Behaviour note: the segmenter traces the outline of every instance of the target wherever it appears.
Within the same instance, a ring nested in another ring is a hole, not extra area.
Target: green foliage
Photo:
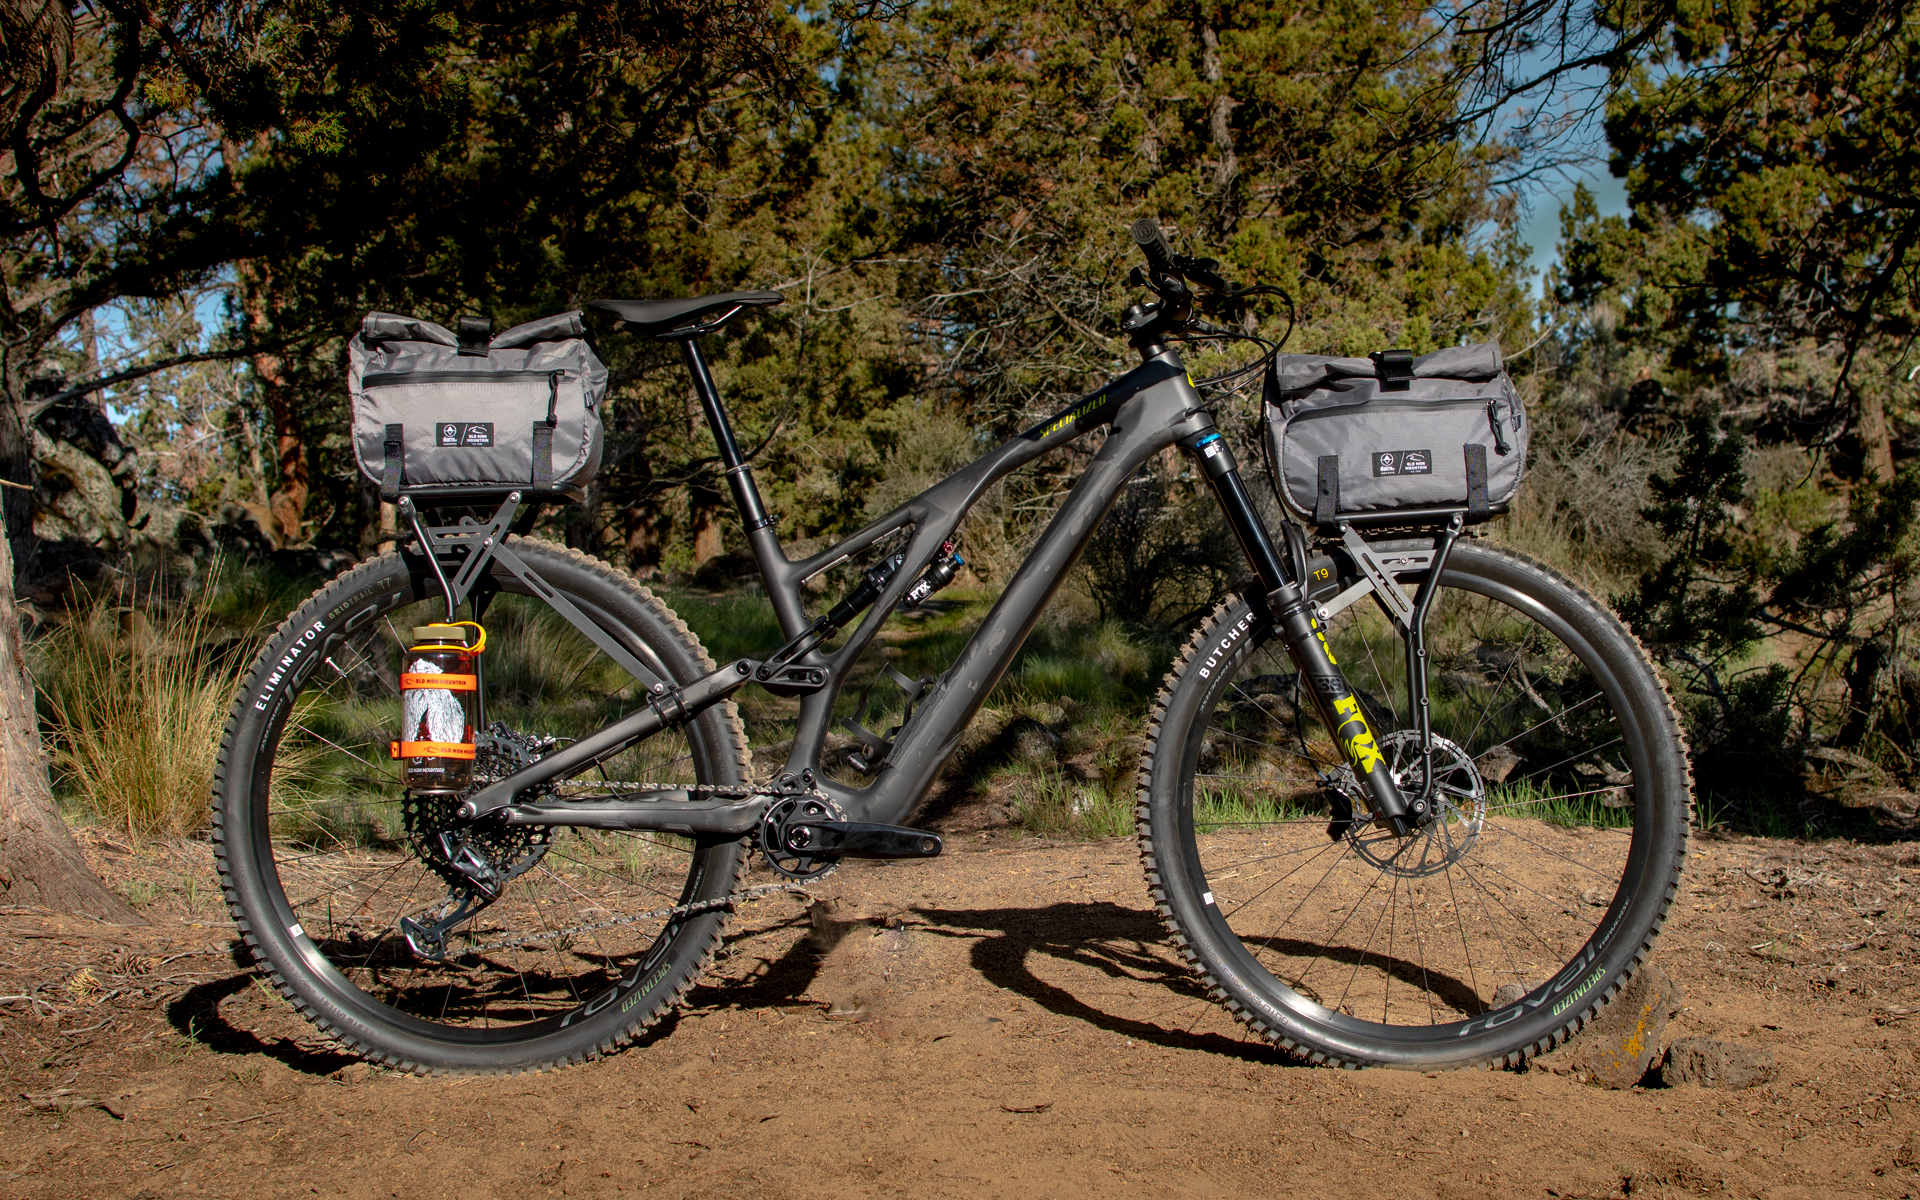
[[[58,794],[67,802],[134,837],[173,837],[202,829],[209,818],[212,776],[223,723],[252,647],[226,636],[217,621],[206,589],[167,613],[154,604],[123,606],[111,594],[95,599],[33,647],[34,673],[50,732]]]

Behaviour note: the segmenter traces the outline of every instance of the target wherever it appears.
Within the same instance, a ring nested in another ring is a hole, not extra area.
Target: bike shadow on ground
[[[357,1055],[329,1046],[316,1046],[288,1037],[265,1037],[237,1025],[221,1012],[221,1005],[259,980],[245,948],[236,940],[230,949],[236,973],[197,984],[166,1006],[166,1019],[178,1034],[218,1054],[237,1056],[261,1054],[309,1076],[329,1076],[361,1060]],[[690,989],[681,1007],[635,1038],[634,1045],[642,1047],[670,1036],[683,1011],[721,1007],[772,1008],[811,1003],[802,998],[820,970],[821,956],[816,944],[801,936],[778,958],[763,959],[739,981],[716,979],[711,969]],[[764,929],[743,929],[727,935],[724,945],[730,948],[749,939],[810,926],[806,913]],[[733,956],[722,955],[721,967],[733,961]]]
[[[184,1037],[219,1054],[237,1056],[260,1054],[275,1060],[300,1073],[315,1076],[328,1076],[360,1060],[357,1056],[332,1047],[311,1045],[288,1037],[264,1038],[231,1022],[219,1011],[222,1003],[253,985],[257,978],[245,948],[236,939],[231,947],[236,973],[197,984],[166,1006],[166,1018],[175,1031]]]
[[[1295,1059],[1250,1034],[1238,1037],[1193,1028],[1218,1008],[1190,972],[1171,957],[1163,927],[1154,914],[1105,901],[1055,903],[1039,907],[977,909],[915,908],[927,935],[974,940],[969,959],[987,982],[1027,999],[1050,1013],[1132,1039],[1169,1048],[1195,1050],[1269,1065],[1295,1065]],[[1081,987],[1042,977],[1035,960],[1094,971],[1108,984]],[[1155,1016],[1131,1015],[1117,1009],[1159,1008]]]
[[[976,939],[969,956],[985,980],[1030,1000],[1049,1012],[1140,1041],[1278,1065],[1301,1065],[1295,1058],[1248,1031],[1235,1036],[1194,1030],[1220,1007],[1168,944],[1165,928],[1155,914],[1105,901],[1059,903],[1042,907],[969,910],[922,908],[913,910],[928,923],[924,932],[938,936]],[[1361,947],[1330,947],[1271,937],[1263,944],[1277,953],[1337,965],[1383,967],[1408,986],[1426,989],[1461,1012],[1486,1011],[1468,983],[1420,964]],[[1095,971],[1115,986],[1078,987],[1042,977],[1035,967],[1036,959]],[[1163,1015],[1143,1017],[1112,1010],[1129,1007],[1158,1007]],[[1337,1002],[1297,983],[1303,994],[1323,1003]],[[1156,1006],[1147,989],[1161,989],[1167,998]]]

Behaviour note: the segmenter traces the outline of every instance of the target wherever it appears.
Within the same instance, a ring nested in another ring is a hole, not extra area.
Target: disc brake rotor
[[[1476,843],[1484,824],[1487,805],[1485,784],[1472,758],[1455,743],[1437,736],[1432,738],[1433,800],[1438,808],[1434,819],[1404,838],[1364,818],[1352,821],[1344,835],[1358,856],[1386,874],[1410,879],[1434,875],[1464,858]],[[1424,784],[1420,736],[1416,730],[1397,730],[1380,736],[1379,746],[1404,794],[1418,795]],[[1365,805],[1355,802],[1364,792],[1350,767],[1343,767],[1334,774],[1333,787],[1351,802],[1354,812],[1364,813]]]

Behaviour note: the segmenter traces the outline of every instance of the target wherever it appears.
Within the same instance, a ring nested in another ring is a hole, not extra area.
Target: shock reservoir
[[[401,676],[401,738],[391,744],[392,757],[403,761],[406,786],[414,792],[437,793],[460,792],[471,785],[475,758],[475,711],[479,685],[478,658],[486,646],[486,631],[476,622],[449,622],[413,627],[411,644],[403,656]]]

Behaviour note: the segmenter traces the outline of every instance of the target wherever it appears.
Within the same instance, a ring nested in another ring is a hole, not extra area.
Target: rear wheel
[[[562,828],[460,827],[452,817],[458,798],[409,795],[388,746],[399,726],[398,667],[408,629],[445,616],[437,582],[398,555],[387,555],[342,574],[307,601],[270,639],[242,687],[226,729],[215,787],[215,852],[233,914],[262,969],[303,1014],[360,1054],[397,1067],[419,1071],[511,1072],[581,1061],[617,1048],[669,1010],[715,947],[746,856],[740,841]],[[510,772],[562,740],[591,732],[646,700],[645,685],[611,663],[583,635],[496,564],[484,664],[491,736],[476,763],[476,786]],[[696,637],[646,589],[604,562],[541,542],[517,541],[522,560],[663,680],[684,684],[714,669]],[[606,791],[607,782],[741,784],[747,777],[745,738],[731,703],[724,703],[605,762],[594,777],[560,783],[559,790]],[[452,916],[468,890],[439,835],[453,828],[504,882],[497,899],[450,926],[440,960],[410,950],[403,921],[426,927]],[[661,909],[712,904],[693,915],[659,915]]]
[[[1315,712],[1275,631],[1243,601],[1221,607],[1190,644],[1160,693],[1143,767],[1139,822],[1150,887],[1175,938],[1218,1000],[1271,1040],[1313,1062],[1422,1068],[1517,1063],[1560,1042],[1606,1003],[1638,966],[1665,918],[1682,867],[1691,798],[1686,756],[1669,696],[1635,639],[1605,607],[1549,568],[1510,552],[1463,541],[1454,549],[1428,622],[1434,789],[1442,817],[1407,839],[1369,823],[1362,792]],[[1370,595],[1326,620],[1328,643],[1360,698],[1402,788],[1419,788],[1424,767],[1408,710],[1403,643]],[[1315,562],[1315,601],[1325,604],[1358,579],[1340,560]],[[1431,542],[1377,545],[1383,560]],[[1423,570],[1395,576],[1406,587],[1422,582]]]

